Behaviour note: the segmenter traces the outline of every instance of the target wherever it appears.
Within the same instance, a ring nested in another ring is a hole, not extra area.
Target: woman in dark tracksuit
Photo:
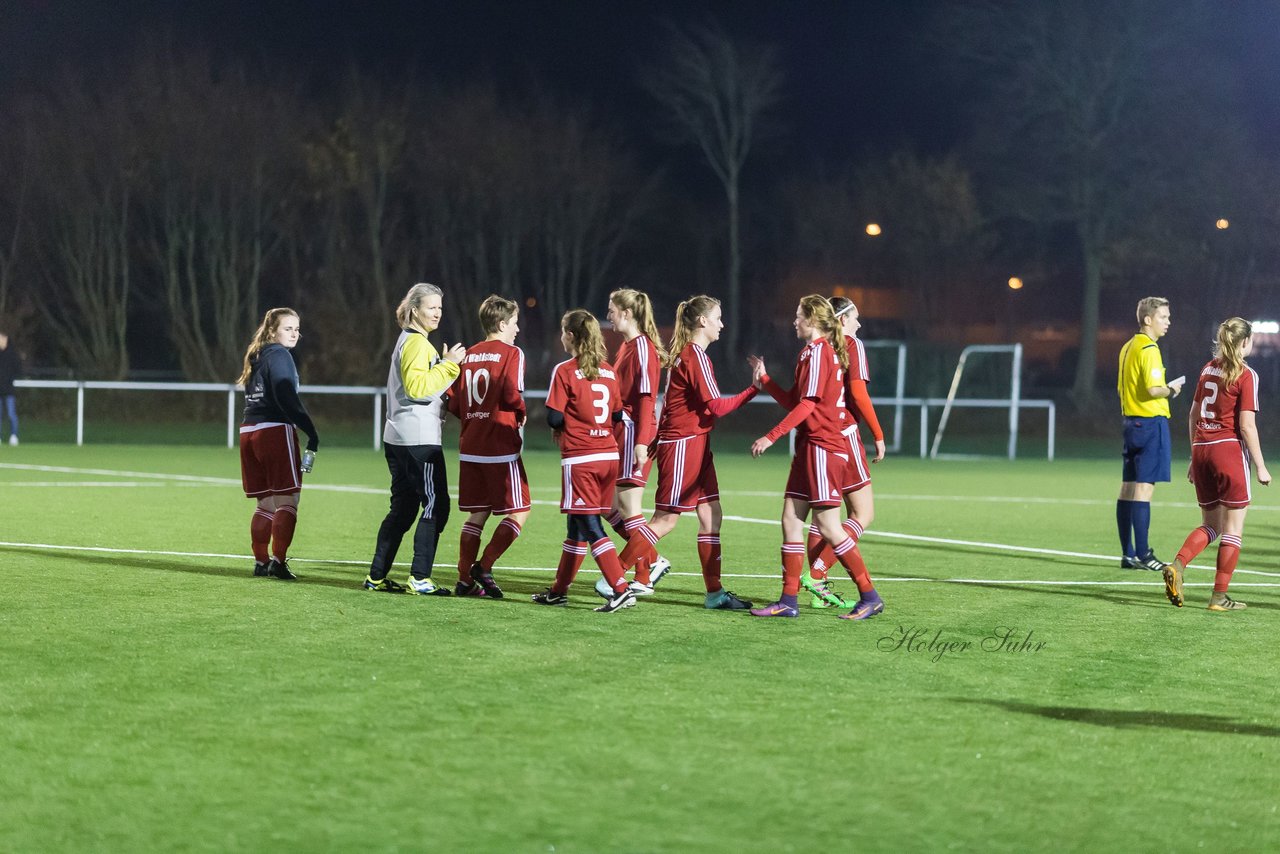
[[[296,312],[288,308],[275,308],[267,311],[247,350],[239,380],[245,390],[244,420],[240,430],[240,450],[243,488],[246,496],[258,501],[251,522],[251,540],[255,560],[254,575],[289,580],[296,578],[287,564],[287,552],[294,535],[303,472],[310,472],[319,441],[317,431],[299,396],[299,378],[291,352],[300,338],[300,320]],[[309,437],[305,453],[299,452],[297,434],[299,429]]]
[[[437,543],[449,516],[450,504],[441,435],[446,393],[457,377],[466,351],[461,345],[446,346],[441,356],[426,337],[439,326],[442,315],[442,289],[432,284],[420,283],[413,286],[397,308],[396,316],[402,331],[393,350],[388,379],[387,416],[383,437],[385,455],[391,477],[390,508],[378,531],[375,551],[364,589],[387,592],[405,592],[422,595],[449,595],[448,587],[437,585],[431,578]],[[405,533],[417,519],[410,578],[404,586],[387,577]]]

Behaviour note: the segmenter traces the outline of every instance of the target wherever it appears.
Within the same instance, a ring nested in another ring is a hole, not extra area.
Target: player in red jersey
[[[457,595],[501,599],[504,595],[491,574],[495,563],[520,534],[531,508],[529,488],[521,456],[522,442],[521,430],[527,417],[523,398],[525,354],[513,343],[519,331],[517,303],[493,294],[484,300],[477,311],[487,339],[469,349],[460,366],[461,371],[449,394],[448,410],[462,421],[459,443],[459,509],[470,513],[460,532]],[[484,526],[491,513],[504,516],[481,555],[480,548]]]
[[[1166,595],[1175,607],[1183,604],[1183,574],[1187,565],[1220,535],[1213,592],[1208,605],[1210,611],[1244,610],[1246,605],[1229,597],[1226,591],[1238,561],[1246,512],[1250,499],[1250,466],[1255,466],[1258,482],[1265,486],[1272,482],[1259,443],[1256,420],[1259,403],[1257,374],[1244,362],[1252,350],[1251,325],[1240,317],[1234,317],[1220,323],[1212,359],[1201,370],[1187,421],[1193,451],[1187,477],[1194,484],[1204,523],[1187,537],[1173,563],[1164,569]]]
[[[619,289],[610,294],[608,319],[625,340],[613,360],[622,399],[624,418],[617,426],[616,433],[621,459],[620,469],[612,509],[606,520],[625,541],[645,520],[641,511],[641,502],[654,459],[651,450],[657,435],[656,403],[661,362],[665,352],[655,324],[651,301],[647,295],[634,289]],[[630,588],[638,595],[651,595],[655,584],[669,568],[669,562],[659,556],[652,568],[645,562],[637,566],[637,574]],[[602,578],[597,584],[597,591],[607,598],[613,593]]]
[[[677,310],[673,334],[666,356],[668,375],[665,402],[658,429],[658,481],[653,518],[635,528],[621,557],[624,567],[636,566],[636,577],[642,579],[657,559],[656,542],[674,528],[681,513],[695,511],[699,520],[698,550],[706,592],[704,606],[709,609],[744,610],[752,606],[721,585],[721,551],[719,531],[723,515],[719,501],[718,482],[708,436],[717,419],[728,414],[755,396],[759,388],[753,384],[732,397],[721,398],[706,349],[720,337],[723,325],[719,300],[700,294],[681,303]]]
[[[840,320],[849,357],[849,369],[845,372],[844,402],[849,418],[843,431],[849,443],[851,482],[843,489],[848,518],[842,524],[855,543],[852,557],[857,573],[855,581],[861,594],[871,589],[871,582],[857,544],[874,519],[874,504],[868,460],[859,432],[859,425],[865,424],[871,432],[875,445],[875,456],[869,461],[876,464],[884,458],[886,450],[883,433],[867,390],[869,371],[865,350],[856,335],[861,326],[858,309],[852,301],[842,296],[829,298],[836,317]],[[817,608],[848,605],[828,581],[827,571],[836,561],[832,546],[823,538],[816,525],[810,525],[807,548],[810,564],[810,574],[802,577],[803,586],[812,593],[811,605]]]
[[[567,515],[567,535],[553,585],[546,591],[532,595],[533,602],[545,605],[566,605],[568,590],[589,548],[614,595],[596,611],[610,613],[635,605],[636,599],[625,580],[613,542],[604,532],[600,516],[611,508],[618,473],[619,457],[613,426],[622,420],[622,404],[615,372],[605,360],[606,355],[598,321],[585,309],[567,311],[562,320],[561,343],[571,358],[555,366],[546,405],[548,422],[555,432],[562,456],[562,489],[561,512]]]
[[[808,342],[798,358],[793,389],[783,390],[767,379],[762,360],[752,359],[760,382],[790,411],[769,433],[753,442],[751,453],[757,457],[793,429],[797,430],[796,450],[785,492],[782,515],[783,541],[781,552],[783,571],[783,594],[774,604],[751,610],[753,615],[763,617],[798,617],[797,598],[804,569],[806,520],[811,510],[822,536],[833,544],[835,556],[855,578],[855,563],[849,558],[856,545],[839,521],[844,488],[849,483],[849,443],[845,435],[844,372],[849,364],[843,331],[827,299],[819,295],[808,295],[798,303],[794,325],[798,339]],[[843,619],[866,620],[884,611],[883,603],[872,587]]]

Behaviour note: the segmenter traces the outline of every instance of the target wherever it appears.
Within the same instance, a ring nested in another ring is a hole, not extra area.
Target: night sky
[[[172,32],[180,45],[193,45],[318,72],[344,69],[352,60],[373,73],[399,74],[411,67],[424,77],[453,81],[489,77],[508,87],[536,78],[564,97],[585,102],[643,146],[654,144],[645,131],[654,114],[636,84],[636,69],[656,53],[663,18],[686,23],[712,16],[732,34],[776,46],[788,79],[779,135],[764,156],[842,161],[867,151],[884,152],[906,143],[924,154],[948,150],[966,133],[960,108],[965,93],[953,91],[925,36],[930,21],[945,4],[923,0],[880,2],[728,2],[724,0],[650,0],[646,2],[559,0],[441,2],[302,0],[222,0],[218,2],[50,2],[12,0],[0,5],[0,71],[6,82],[41,76],[63,61],[106,63],[132,49],[141,34]],[[1191,66],[1238,65],[1242,104],[1254,129],[1266,139],[1280,132],[1280,3],[1252,0],[1214,5],[1214,26],[1186,62]]]

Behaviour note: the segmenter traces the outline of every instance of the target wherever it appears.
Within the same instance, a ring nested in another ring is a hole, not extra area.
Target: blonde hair
[[[601,364],[606,361],[606,352],[599,323],[591,313],[584,309],[572,309],[564,315],[561,322],[562,329],[570,335],[576,361],[583,375],[589,379],[599,378]]]
[[[697,330],[699,318],[708,315],[714,307],[720,305],[719,300],[706,295],[698,295],[681,302],[677,308],[671,341],[666,350],[663,360],[666,367],[673,367],[680,354],[692,339]]]
[[[1244,372],[1246,363],[1241,351],[1245,342],[1250,339],[1252,332],[1250,323],[1239,317],[1233,317],[1223,321],[1219,326],[1213,348],[1213,359],[1223,371],[1224,385],[1229,386],[1237,380]]]
[[[433,284],[427,283],[417,283],[411,287],[399,304],[396,310],[396,319],[401,329],[407,329],[414,325],[414,314],[418,311],[429,296],[444,296],[441,288]]]
[[[841,367],[847,371],[850,364],[843,329],[835,314],[831,303],[823,295],[811,294],[802,298],[799,304],[801,312],[807,321],[821,332],[836,352]]]
[[[650,340],[660,360],[665,361],[666,353],[655,322],[652,304],[649,297],[646,293],[630,288],[615,289],[609,296],[610,302],[620,310],[631,312],[642,335]]]
[[[481,325],[486,335],[498,332],[501,323],[512,319],[518,313],[518,307],[515,302],[497,295],[490,295],[479,305],[478,314]]]
[[[244,385],[248,380],[252,372],[251,360],[267,345],[274,342],[283,319],[287,317],[300,317],[295,310],[285,307],[269,309],[265,314],[262,321],[253,336],[244,357],[242,371],[237,380],[237,384]]]
[[[1162,297],[1155,297],[1154,296],[1144,298],[1138,302],[1136,312],[1137,322],[1141,328],[1146,317],[1153,317],[1158,309],[1170,305],[1169,301]]]

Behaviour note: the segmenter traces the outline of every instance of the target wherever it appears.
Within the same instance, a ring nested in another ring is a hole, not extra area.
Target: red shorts
[[[850,454],[847,469],[849,476],[849,482],[841,489],[845,493],[855,492],[870,484],[871,480],[867,457],[856,426],[854,426],[845,435],[849,442]]]
[[[785,491],[786,496],[803,500],[813,507],[825,507],[838,506],[843,503],[843,488],[850,481],[849,464],[846,454],[836,453],[813,443],[803,442],[797,445]]]
[[[522,459],[516,454],[513,459],[501,462],[480,462],[460,460],[458,480],[458,508],[469,513],[484,511],[501,515],[530,510],[530,492]]]
[[[617,425],[617,435],[621,459],[617,486],[640,487],[646,486],[653,464],[653,455],[648,456],[643,466],[637,466],[635,456],[636,423],[625,419]]]
[[[583,515],[595,515],[609,512],[613,501],[619,463],[617,453],[590,454],[562,459],[562,492],[561,511],[568,514]]]
[[[718,481],[709,442],[709,434],[703,433],[676,440],[659,440],[658,445],[658,485],[655,497],[655,507],[666,512],[681,513],[692,511],[699,504],[718,500]]]
[[[243,489],[247,498],[260,498],[271,495],[287,495],[299,493],[301,489],[301,462],[296,429],[290,424],[269,422],[253,425],[242,425],[240,429],[240,453]]]
[[[1239,439],[1227,439],[1209,443],[1192,444],[1191,474],[1199,505],[1203,508],[1211,508],[1220,504],[1229,508],[1246,508],[1251,500],[1250,481],[1250,466],[1247,452]]]

